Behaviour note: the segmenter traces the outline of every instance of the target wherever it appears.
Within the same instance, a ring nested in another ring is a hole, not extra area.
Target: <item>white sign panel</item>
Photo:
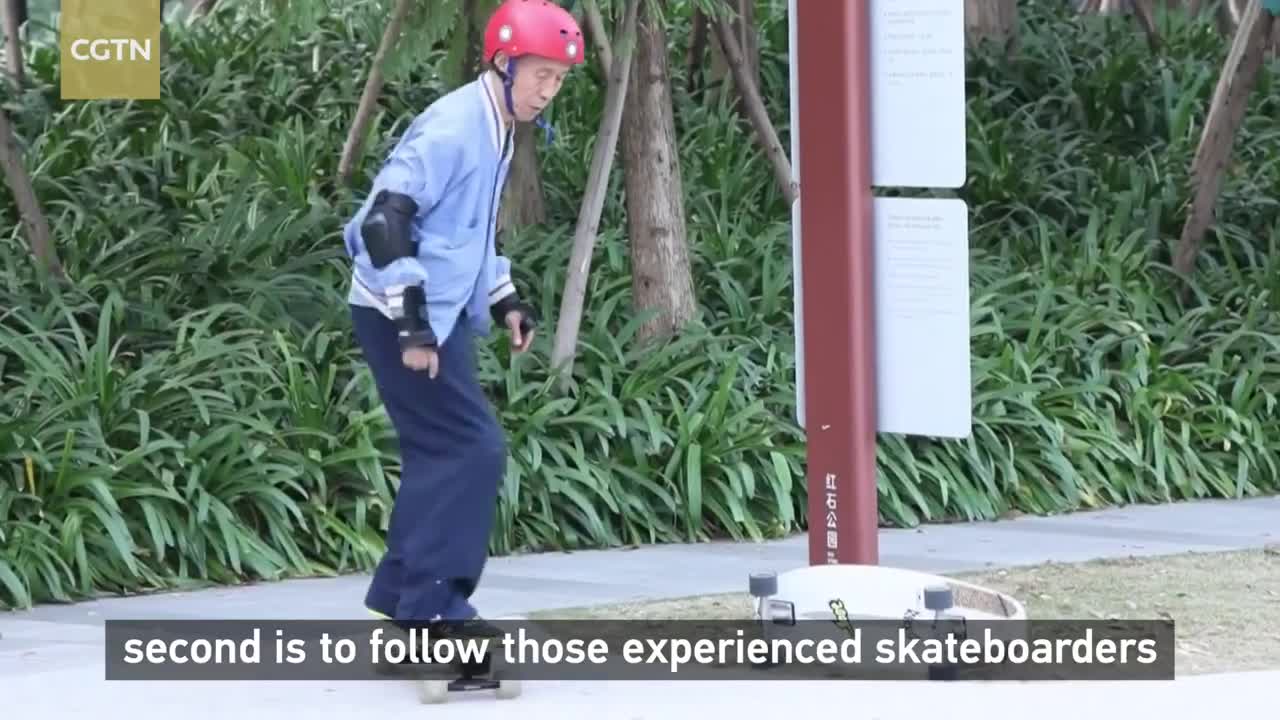
[[[871,5],[872,62],[871,66],[872,114],[873,184],[880,187],[961,188],[966,180],[966,129],[964,0],[872,0]]]
[[[962,201],[876,198],[877,381],[879,398],[878,431],[940,437],[967,437],[971,424],[968,301],[968,210]],[[872,107],[873,184],[882,187],[963,187],[966,177],[965,41],[963,0],[872,0]],[[796,422],[805,428],[804,323],[800,199],[792,206],[793,294],[796,376]],[[795,21],[797,0],[788,0],[790,34],[791,128],[798,128],[798,59]],[[936,244],[933,281],[922,286],[920,261],[909,254],[923,242]],[[791,161],[795,178],[800,174],[800,137],[794,131],[791,135]],[[918,214],[934,220],[903,222],[900,218]],[[940,306],[955,297],[959,305]]]
[[[875,271],[878,431],[948,438],[967,438],[971,431],[971,398],[968,209],[964,201],[952,199],[875,198],[876,267]]]

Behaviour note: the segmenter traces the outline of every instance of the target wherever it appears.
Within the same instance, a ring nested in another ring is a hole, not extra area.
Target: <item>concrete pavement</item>
[[[1280,680],[1280,672],[1199,677],[1154,684],[1093,683],[1085,695],[1077,683],[1026,684],[776,683],[546,683],[530,684],[516,703],[493,703],[483,695],[436,708],[417,707],[412,687],[401,683],[112,683],[103,682],[103,620],[118,618],[312,618],[321,619],[366,618],[361,603],[368,577],[352,576],[56,605],[0,615],[0,704],[11,718],[38,711],[43,718],[92,715],[136,719],[187,716],[273,717],[300,711],[314,718],[374,710],[380,715],[429,711],[455,717],[492,717],[517,710],[538,717],[562,717],[579,706],[599,718],[678,718],[722,707],[758,712],[803,710],[811,703],[832,703],[861,717],[924,717],[944,710],[951,717],[1024,717],[1033,702],[1037,718],[1079,716],[1082,711],[1103,717],[1130,716],[1129,707],[1187,717],[1233,710],[1224,703],[1239,702],[1249,708]],[[1252,548],[1280,542],[1280,497],[1132,507],[1063,516],[885,530],[880,533],[881,564],[940,573],[1047,562]],[[718,543],[494,558],[476,600],[482,612],[495,617],[560,607],[745,590],[748,574],[763,570],[786,571],[808,562],[804,536],[760,544]],[[1081,702],[1100,703],[1097,710],[1082,709]]]
[[[445,705],[420,706],[411,684],[392,682],[326,683],[102,683],[100,669],[91,663],[66,671],[47,671],[5,687],[0,706],[9,718],[93,718],[97,720],[225,720],[277,720],[294,716],[314,720],[375,717],[380,720],[432,717],[464,720],[523,717],[540,720],[562,720],[576,717],[597,720],[702,720],[719,712],[744,719],[800,716],[895,720],[1064,720],[1157,717],[1172,720],[1187,719],[1265,717],[1264,710],[1274,709],[1274,691],[1280,672],[1200,676],[1169,682],[1020,683],[776,682],[669,682],[529,683],[517,700],[495,701],[488,692],[459,696]]]

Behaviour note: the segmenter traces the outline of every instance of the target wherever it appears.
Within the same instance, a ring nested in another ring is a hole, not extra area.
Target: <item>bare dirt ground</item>
[[[1280,669],[1280,546],[1260,550],[1103,560],[1080,563],[1058,563],[947,575],[1006,593],[1023,602],[1031,619],[1110,619],[1127,620],[1172,619],[1175,624],[1177,675]],[[745,592],[539,612],[531,619],[688,620],[744,619],[752,615],[751,599]]]

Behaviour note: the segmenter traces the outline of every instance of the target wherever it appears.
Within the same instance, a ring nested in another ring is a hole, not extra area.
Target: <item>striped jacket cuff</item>
[[[509,276],[501,276],[496,284],[489,294],[489,304],[493,305],[516,293],[516,289]]]

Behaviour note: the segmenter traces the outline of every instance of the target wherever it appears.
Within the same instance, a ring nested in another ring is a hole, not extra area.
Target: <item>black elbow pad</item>
[[[417,256],[417,242],[413,239],[412,222],[418,209],[415,201],[408,196],[383,190],[378,193],[361,227],[361,235],[366,249],[375,268],[382,269],[398,259]]]

